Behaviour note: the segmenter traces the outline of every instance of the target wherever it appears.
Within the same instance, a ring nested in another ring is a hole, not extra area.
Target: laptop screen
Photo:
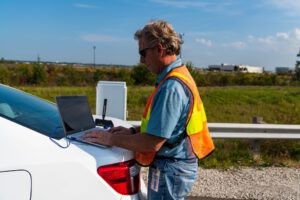
[[[69,135],[78,132],[93,128],[95,127],[95,125],[90,108],[88,102],[87,97],[85,96],[57,96],[56,99],[57,105],[60,115],[64,128],[66,135]]]

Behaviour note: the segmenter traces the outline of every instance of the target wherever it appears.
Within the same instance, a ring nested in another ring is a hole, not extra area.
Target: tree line
[[[125,81],[129,85],[136,85],[140,86],[149,85],[154,85],[156,79],[155,75],[150,73],[144,65],[140,64],[130,67],[117,66],[111,67],[106,66],[102,67],[76,67],[72,65],[67,65],[63,66],[55,64],[34,63],[30,64],[20,63],[12,63],[0,62],[0,83],[7,84],[13,86],[22,86],[26,85],[39,86],[95,86],[99,80],[118,81]],[[187,62],[186,65],[194,78],[197,85],[200,86],[244,86],[248,85],[267,86],[287,86],[300,85],[300,70],[293,74],[279,74],[269,73],[259,74],[236,72],[212,72],[196,69],[191,62]]]

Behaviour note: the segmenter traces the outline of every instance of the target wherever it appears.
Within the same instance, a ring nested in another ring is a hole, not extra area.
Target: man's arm
[[[111,133],[104,131],[99,131],[97,130],[83,135],[82,137],[88,142],[95,142],[101,144],[105,144],[105,145],[121,147],[130,150],[140,152],[155,152],[159,151],[159,150],[166,140],[165,138],[160,137],[151,135],[151,134],[142,133],[132,134]],[[126,130],[130,131],[129,129]]]
[[[139,152],[155,152],[159,151],[159,150],[166,140],[167,139],[163,138],[144,133],[145,134],[137,133],[138,134],[130,135],[111,135],[111,145],[116,146]]]

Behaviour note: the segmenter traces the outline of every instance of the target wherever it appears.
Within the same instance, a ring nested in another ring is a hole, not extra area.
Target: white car
[[[93,199],[114,200],[139,199],[140,183],[140,171],[133,158],[133,152],[118,147],[104,148],[97,147],[86,144],[70,141],[64,138],[64,133],[58,111],[56,105],[47,101],[13,88],[0,84],[0,200],[7,200],[93,200]],[[114,124],[128,125],[122,121],[114,119]]]

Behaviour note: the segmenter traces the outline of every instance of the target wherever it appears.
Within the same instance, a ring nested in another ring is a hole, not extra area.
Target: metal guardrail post
[[[260,156],[261,144],[260,140],[256,139],[252,139],[250,142],[250,147],[252,154],[253,159],[254,161],[258,161],[262,158]],[[265,122],[264,122],[262,117],[256,116],[255,115],[252,119],[252,123],[255,124],[265,124]]]

